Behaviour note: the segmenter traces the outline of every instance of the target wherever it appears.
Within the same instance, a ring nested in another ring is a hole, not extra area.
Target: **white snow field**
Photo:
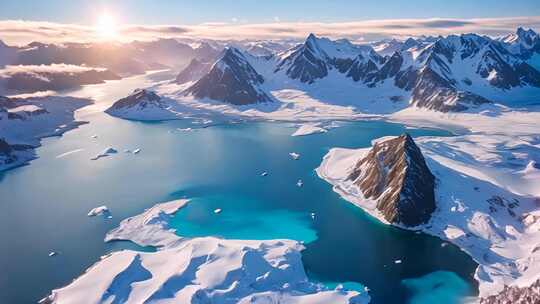
[[[19,147],[12,152],[16,159],[15,161],[8,163],[4,163],[0,154],[0,171],[5,170],[25,164],[36,157],[33,148],[39,147],[41,138],[53,136],[59,136],[68,131],[77,127],[86,122],[80,121],[75,121],[74,112],[78,109],[91,104],[91,100],[71,97],[47,96],[45,97],[31,97],[27,99],[17,101],[18,106],[9,109],[5,112],[0,112],[0,139],[6,140],[9,145]]]
[[[179,237],[168,228],[168,221],[175,212],[187,204],[189,200],[177,200],[171,202],[158,204],[141,214],[122,221],[119,227],[107,234],[106,240],[122,239],[129,240],[141,245],[158,246],[158,251],[150,253],[127,250],[112,253],[104,257],[66,287],[53,290],[50,296],[41,301],[49,303],[246,303],[292,303],[296,304],[309,303],[368,303],[370,298],[366,291],[351,291],[343,289],[330,289],[307,279],[301,260],[302,245],[298,242],[290,240],[251,241],[239,240],[226,240],[210,237],[188,239]]]
[[[540,277],[540,175],[537,163],[540,158],[540,112],[515,110],[497,106],[491,106],[477,113],[443,113],[414,109],[408,109],[391,116],[393,120],[421,126],[441,127],[459,132],[463,135],[451,137],[423,137],[415,139],[424,154],[428,166],[437,179],[436,192],[437,209],[428,224],[416,228],[457,245],[470,255],[479,265],[474,277],[479,281],[480,296],[484,297],[499,292],[505,285],[528,286]],[[317,171],[319,176],[329,182],[342,197],[384,222],[373,201],[364,199],[361,191],[346,179],[356,163],[369,149],[350,149],[334,148],[326,155]]]

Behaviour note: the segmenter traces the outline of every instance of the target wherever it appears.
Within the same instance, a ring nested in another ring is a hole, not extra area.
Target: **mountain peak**
[[[313,33],[310,33],[306,39],[306,41],[315,41],[319,38]]]
[[[427,166],[421,151],[408,133],[396,137],[377,140],[365,157],[359,160],[347,179],[352,182],[360,189],[365,197],[377,201],[377,208],[389,223],[398,223],[408,226],[416,226],[428,221],[436,207],[434,191],[435,179]]]
[[[530,29],[526,30],[522,27],[518,27],[516,34],[521,37],[529,37],[538,35],[534,30],[529,28]]]
[[[223,55],[216,61],[208,72],[195,83],[184,91],[184,94],[193,96],[200,99],[206,98],[236,105],[244,105],[262,102],[270,102],[274,100],[263,90],[259,86],[264,82],[264,78],[259,74],[255,70],[241,51],[234,47],[228,47],[223,51]]]

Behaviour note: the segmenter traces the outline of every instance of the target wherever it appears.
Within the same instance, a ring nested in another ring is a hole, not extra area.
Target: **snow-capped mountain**
[[[524,59],[528,59],[535,53],[540,53],[540,36],[534,30],[530,29],[526,30],[520,27],[515,33],[508,35],[502,38],[501,41],[508,44],[508,50],[512,53],[519,56]]]
[[[202,100],[206,98],[236,105],[242,105],[273,101],[272,97],[259,86],[264,83],[264,79],[252,66],[246,58],[247,54],[243,54],[240,50],[231,47],[224,50],[223,55],[214,63],[209,72],[184,91],[184,95],[191,95]]]
[[[522,59],[527,61],[528,64],[534,67],[538,70],[540,70],[540,35],[531,29],[526,30],[522,28],[518,28],[516,33],[508,35],[500,39],[506,46],[509,51],[516,56]]]
[[[310,34],[304,43],[280,55],[281,59],[274,72],[284,71],[290,78],[299,80],[304,83],[313,83],[318,79],[326,77],[330,70],[337,69],[343,73],[348,72],[354,64],[357,70],[366,70],[369,72],[372,64],[383,62],[381,57],[369,46],[363,46],[355,45],[345,39],[335,41],[325,38],[318,38],[314,34]],[[353,71],[351,76],[359,74]]]
[[[399,51],[404,51],[409,49],[413,47],[418,47],[430,43],[421,39],[409,38],[403,41],[395,39],[391,39],[387,40],[377,41],[370,44],[376,52],[382,56],[390,56]]]
[[[283,54],[281,61],[277,64],[276,72],[284,71],[291,78],[316,86],[316,81],[329,76],[329,71],[335,69],[355,81],[363,83],[369,88],[377,88],[387,83],[391,83],[396,87],[410,93],[410,105],[446,112],[451,111],[461,111],[490,101],[511,100],[516,98],[513,94],[513,89],[533,88],[540,94],[540,72],[518,56],[507,50],[508,45],[484,36],[474,34],[454,35],[439,38],[433,43],[422,42],[412,39],[405,40],[391,56],[381,57],[369,46],[358,47],[345,40],[332,41],[324,38],[318,38],[311,34],[303,44]]]
[[[167,110],[168,105],[164,102],[160,96],[155,93],[155,92],[143,89],[136,89],[128,96],[117,101],[111,106],[105,112],[113,116],[128,118],[135,117],[139,118],[141,112],[146,114],[144,118],[147,120],[151,120],[155,117],[168,117],[174,114]]]

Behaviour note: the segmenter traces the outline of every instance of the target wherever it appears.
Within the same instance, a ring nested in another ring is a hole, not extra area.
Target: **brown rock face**
[[[434,196],[435,178],[427,166],[420,150],[407,133],[398,137],[376,143],[366,157],[362,159],[356,164],[355,168],[348,178],[354,182],[362,191],[366,198],[377,200],[377,207],[382,213],[387,221],[408,226],[415,226],[427,222],[436,207]]]
[[[482,298],[480,301],[481,304],[536,304],[540,303],[540,280],[538,280],[528,287],[511,287],[505,286],[502,292],[496,295],[490,296],[486,298]]]

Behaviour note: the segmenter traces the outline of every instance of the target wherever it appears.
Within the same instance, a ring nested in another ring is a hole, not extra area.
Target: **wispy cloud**
[[[526,17],[468,19],[451,19],[445,18],[423,19],[400,19],[326,23],[316,22],[282,22],[276,17],[273,22],[256,24],[236,21],[228,23],[208,23],[196,25],[125,25],[118,28],[119,36],[123,41],[136,40],[147,40],[161,38],[179,38],[183,37],[196,38],[227,39],[268,39],[301,38],[312,32],[322,35],[337,38],[350,38],[356,40],[369,40],[392,37],[401,37],[423,35],[446,35],[454,33],[460,33],[473,32],[490,35],[501,35],[515,31],[517,26],[529,27],[536,30],[540,28],[540,16]],[[83,42],[98,41],[100,37],[93,27],[74,24],[66,24],[17,20],[0,21],[0,39],[12,44],[25,44],[32,41],[53,42]]]
[[[8,65],[1,69],[0,70],[0,78],[8,78],[16,74],[22,73],[27,74],[37,75],[42,74],[63,74],[67,73],[72,74],[77,74],[86,72],[94,70],[99,71],[104,71],[107,69],[101,68],[96,68],[76,65],[64,64],[53,64],[49,65]]]

